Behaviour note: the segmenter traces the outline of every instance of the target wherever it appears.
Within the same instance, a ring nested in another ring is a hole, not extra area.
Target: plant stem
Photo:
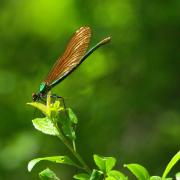
[[[74,140],[73,139],[72,143],[74,151],[76,152],[76,145]]]
[[[82,165],[84,170],[89,173],[90,173],[90,168],[88,166],[79,154],[80,153],[77,153],[68,141],[64,136],[58,126],[56,125],[57,130],[58,128],[59,135],[57,136],[66,146],[72,153],[76,158]]]

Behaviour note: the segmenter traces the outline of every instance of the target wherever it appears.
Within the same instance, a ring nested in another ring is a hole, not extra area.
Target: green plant
[[[46,105],[42,103],[38,102],[33,102],[28,104],[38,109],[43,113],[45,117],[33,119],[32,121],[35,128],[43,133],[54,136],[58,137],[64,144],[73,154],[77,161],[76,163],[67,156],[59,156],[43,157],[34,159],[29,162],[28,167],[28,171],[31,171],[35,165],[41,161],[50,161],[54,163],[57,163],[69,165],[79,169],[82,173],[77,174],[73,176],[74,179],[81,180],[128,180],[128,177],[123,173],[117,170],[113,169],[116,163],[116,159],[113,157],[105,157],[98,155],[93,156],[95,163],[97,167],[96,169],[91,169],[85,162],[77,151],[75,143],[76,135],[75,131],[74,126],[77,125],[78,121],[76,116],[70,108],[65,109],[60,105],[60,101],[51,102],[51,96],[52,95],[48,94],[47,99],[47,103]],[[173,179],[167,176],[172,168],[180,159],[180,150],[171,160],[168,164],[162,176],[150,176],[150,175],[146,168],[141,165],[137,164],[125,164],[124,166],[139,180],[168,180]],[[48,168],[39,173],[40,179],[45,180],[60,180],[53,171]],[[176,180],[180,180],[180,171],[176,175]],[[65,112],[65,116],[61,115]]]

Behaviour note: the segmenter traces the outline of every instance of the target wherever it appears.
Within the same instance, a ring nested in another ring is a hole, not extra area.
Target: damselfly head
[[[33,101],[37,101],[39,98],[39,94],[35,93],[32,93],[32,99]]]

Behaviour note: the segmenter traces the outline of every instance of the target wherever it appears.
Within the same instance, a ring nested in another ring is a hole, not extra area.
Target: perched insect
[[[50,71],[47,77],[40,85],[39,91],[37,93],[33,93],[32,96],[33,101],[43,100],[47,95],[47,94],[51,89],[62,81],[80,65],[83,61],[97,49],[101,46],[109,42],[110,41],[110,37],[108,37],[104,39],[98,43],[92,48],[88,51],[87,50],[90,42],[91,34],[91,29],[88,27],[81,27],[80,29],[76,31],[70,40],[62,56],[58,58],[54,65]]]

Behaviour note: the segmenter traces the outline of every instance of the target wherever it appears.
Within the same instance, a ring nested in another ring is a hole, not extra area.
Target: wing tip
[[[83,26],[81,27],[75,32],[78,33],[82,31],[87,31],[91,32],[91,28],[88,26]]]

